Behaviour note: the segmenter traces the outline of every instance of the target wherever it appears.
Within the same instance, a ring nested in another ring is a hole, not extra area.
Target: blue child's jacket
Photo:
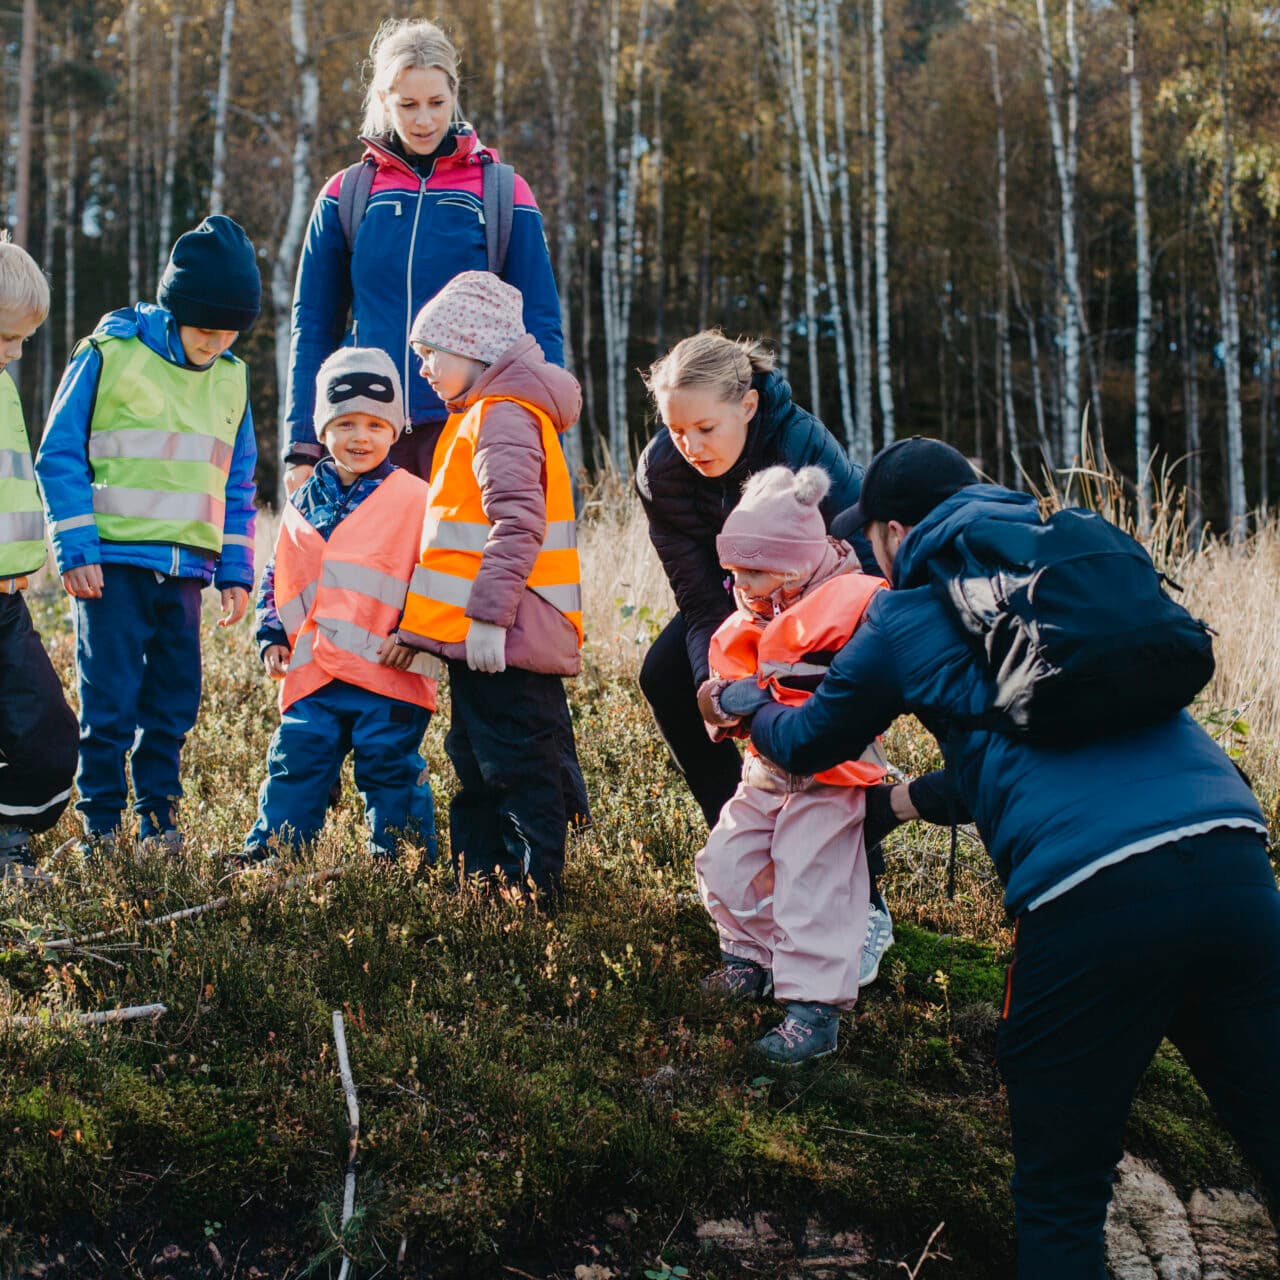
[[[69,363],[56,394],[35,464],[59,572],[98,563],[117,563],[137,566],[173,577],[193,577],[221,588],[239,586],[251,591],[254,579],[253,548],[257,448],[251,408],[247,405],[238,430],[226,485],[224,533],[247,541],[226,543],[219,558],[194,548],[166,543],[131,543],[100,540],[94,523],[62,528],[62,524],[93,513],[92,480],[88,443],[102,361],[101,352],[87,343]],[[175,365],[187,364],[174,316],[156,304],[140,303],[111,312],[100,320],[94,331],[118,338],[139,337],[147,347]],[[228,351],[218,359],[233,359]]]

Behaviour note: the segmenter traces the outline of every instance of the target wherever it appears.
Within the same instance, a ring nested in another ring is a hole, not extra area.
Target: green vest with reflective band
[[[106,541],[171,543],[219,554],[222,548],[226,485],[239,428],[247,405],[247,372],[241,360],[219,356],[207,370],[177,365],[149,349],[139,337],[117,338],[98,334],[88,339],[101,353],[102,364],[87,450],[93,474],[94,517],[100,538]]]
[[[34,473],[29,439],[25,427],[19,395],[11,376],[6,372],[0,372],[0,580],[19,577],[36,572],[44,564],[46,553],[42,507]]]

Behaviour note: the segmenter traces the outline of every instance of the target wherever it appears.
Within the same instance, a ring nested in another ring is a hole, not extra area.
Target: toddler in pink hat
[[[717,927],[723,964],[701,982],[704,992],[727,997],[765,999],[772,995],[788,1008],[784,1020],[752,1046],[773,1065],[792,1066],[835,1052],[841,1011],[855,1004],[867,918],[869,882],[863,829],[866,788],[882,782],[886,768],[877,744],[860,758],[813,776],[791,775],[748,745],[740,783],[694,862],[699,892]],[[699,690],[699,705],[712,737],[743,736],[742,720],[770,699],[798,706],[813,693],[835,654],[848,641],[884,580],[862,574],[848,544],[828,538],[819,505],[831,482],[822,469],[773,467],[751,477],[716,541],[720,562],[732,573],[738,609],[714,633],[709,654],[712,677]]]

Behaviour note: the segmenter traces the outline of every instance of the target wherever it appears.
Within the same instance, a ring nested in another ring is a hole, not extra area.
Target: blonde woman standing
[[[425,20],[392,20],[382,23],[371,45],[371,73],[362,128],[363,162],[329,178],[316,201],[300,262],[295,291],[287,395],[286,488],[297,488],[323,453],[312,428],[315,379],[320,365],[340,345],[379,347],[392,356],[408,394],[408,425],[392,451],[392,461],[427,479],[435,442],[447,414],[443,404],[410,363],[409,330],[416,312],[458,273],[489,266],[484,211],[484,168],[499,158],[458,114],[459,62],[456,48],[438,25]],[[551,363],[563,364],[560,306],[538,207],[527,184],[516,174],[511,202],[510,236],[499,275],[522,292],[524,324]],[[365,170],[367,200],[348,248],[352,200],[361,169]],[[345,181],[348,212],[341,213]]]

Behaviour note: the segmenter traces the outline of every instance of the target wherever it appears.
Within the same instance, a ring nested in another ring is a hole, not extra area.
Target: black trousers
[[[659,731],[704,815],[709,829],[715,826],[722,808],[738,787],[742,759],[732,741],[714,743],[709,738],[696,701],[697,690],[687,650],[685,620],[678,612],[663,630],[645,656],[639,678],[640,687],[653,712]]]
[[[450,845],[460,875],[477,875],[522,886],[529,879],[542,892],[553,896],[559,892],[568,827],[589,822],[588,801],[576,750],[562,678],[509,667],[501,673],[474,672],[463,661],[449,661],[451,722],[444,746],[461,785],[450,806]]]
[[[997,1052],[1008,1095],[1015,1164],[1012,1182],[1021,1280],[1105,1280],[1104,1225],[1125,1123],[1140,1077],[1165,1036],[1177,1046],[1230,1132],[1257,1166],[1272,1196],[1280,1198],[1280,1091],[1275,1084],[1280,1052],[1280,894],[1259,833],[1222,828],[1123,860],[1019,919]]]
[[[21,592],[0,595],[0,763],[0,822],[38,833],[54,827],[68,803],[78,758],[79,734],[78,721],[66,701],[60,682],[36,631]]]

